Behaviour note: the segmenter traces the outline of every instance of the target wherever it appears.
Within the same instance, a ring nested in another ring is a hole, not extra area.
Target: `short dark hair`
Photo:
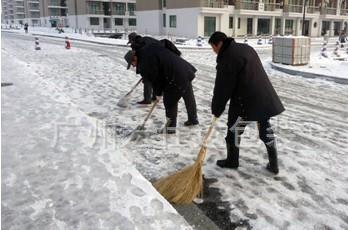
[[[225,33],[218,31],[214,32],[210,37],[208,43],[211,44],[217,45],[219,42],[223,42],[227,39],[227,35]]]

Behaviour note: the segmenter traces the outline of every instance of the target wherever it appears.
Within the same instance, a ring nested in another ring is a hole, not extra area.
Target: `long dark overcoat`
[[[157,96],[158,95],[162,95],[164,91],[169,92],[173,94],[173,103],[167,100],[169,104],[177,103],[177,95],[183,95],[190,85],[190,82],[195,78],[195,74],[196,70],[192,65],[182,58],[173,52],[159,44],[153,43],[144,46],[141,48],[136,50],[136,55],[138,59],[137,70],[141,75],[143,77],[150,80],[153,85],[153,88]],[[170,93],[169,96],[170,99]]]
[[[236,43],[233,38],[227,38],[224,42],[217,56],[217,71],[212,102],[212,113],[218,117],[222,114],[229,99],[230,100],[229,115],[229,121],[233,121],[239,116],[249,121],[260,121],[269,119],[271,117],[279,114],[285,110],[265,71],[259,58],[255,50],[247,44]]]

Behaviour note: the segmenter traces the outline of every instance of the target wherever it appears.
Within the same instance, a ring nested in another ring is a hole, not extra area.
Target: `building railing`
[[[104,13],[104,11],[103,10],[95,9],[88,9],[87,12],[89,14],[99,15],[103,15]]]
[[[201,5],[202,7],[217,8],[224,8],[224,5],[226,5],[226,1],[222,0],[201,0]]]
[[[340,15],[343,15],[348,16],[348,9],[341,9],[340,11]]]
[[[280,9],[281,9],[281,4],[279,3],[265,3],[264,6],[264,10],[267,11],[274,11]]]
[[[126,11],[124,10],[113,10],[113,14],[116,15],[126,15]]]
[[[259,3],[255,1],[236,1],[235,9],[236,7],[236,9],[251,10],[258,10],[258,7]]]
[[[321,13],[321,14],[326,15],[336,15],[337,9],[335,8],[330,8],[326,7],[328,8],[322,8]]]
[[[286,12],[298,13],[302,13],[303,9],[303,6],[301,5],[285,5],[283,11]]]
[[[317,6],[308,6],[307,9],[307,13],[313,14],[314,13],[320,12],[320,8]]]

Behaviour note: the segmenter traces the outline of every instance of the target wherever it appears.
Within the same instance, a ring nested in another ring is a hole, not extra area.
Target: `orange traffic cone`
[[[65,45],[66,43],[65,47],[66,49],[70,49],[71,48],[71,44],[68,37],[65,37],[66,41],[65,39]]]

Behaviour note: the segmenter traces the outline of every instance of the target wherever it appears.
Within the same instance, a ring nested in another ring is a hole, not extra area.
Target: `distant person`
[[[189,63],[170,50],[157,43],[148,44],[148,45],[138,46],[132,51],[128,52],[125,57],[128,63],[128,66],[133,65],[141,75],[145,79],[149,80],[152,84],[154,92],[156,96],[163,96],[163,101],[165,108],[167,120],[167,124],[164,130],[167,134],[174,134],[177,123],[178,102],[182,97],[184,100],[188,116],[188,120],[183,123],[186,126],[198,125],[196,103],[191,81],[195,78],[196,69]]]
[[[214,51],[217,55],[217,71],[211,107],[212,113],[215,117],[220,117],[223,112],[228,101],[230,101],[229,105],[226,142],[227,150],[227,159],[217,161],[218,167],[237,169],[239,166],[239,144],[246,125],[253,121],[257,121],[259,132],[259,136],[266,146],[269,160],[266,169],[275,174],[279,172],[278,166],[276,142],[270,122],[270,118],[283,112],[284,108],[268,77],[256,52],[251,46],[241,43],[236,43],[234,39],[221,32],[214,32],[208,41]]]
[[[151,37],[147,36],[141,37],[143,36],[138,35],[134,32],[133,32],[128,35],[128,42],[133,50],[143,46],[146,45],[152,44],[156,44],[161,46],[170,47],[176,54],[180,56],[181,52],[176,48],[174,44],[172,44],[169,40],[165,39],[161,40],[161,41]],[[142,79],[144,86],[143,91],[144,99],[136,103],[144,105],[151,104],[156,98],[156,96],[152,88],[152,84],[148,79],[144,78]]]
[[[28,23],[25,23],[24,26],[25,33],[28,33]]]

